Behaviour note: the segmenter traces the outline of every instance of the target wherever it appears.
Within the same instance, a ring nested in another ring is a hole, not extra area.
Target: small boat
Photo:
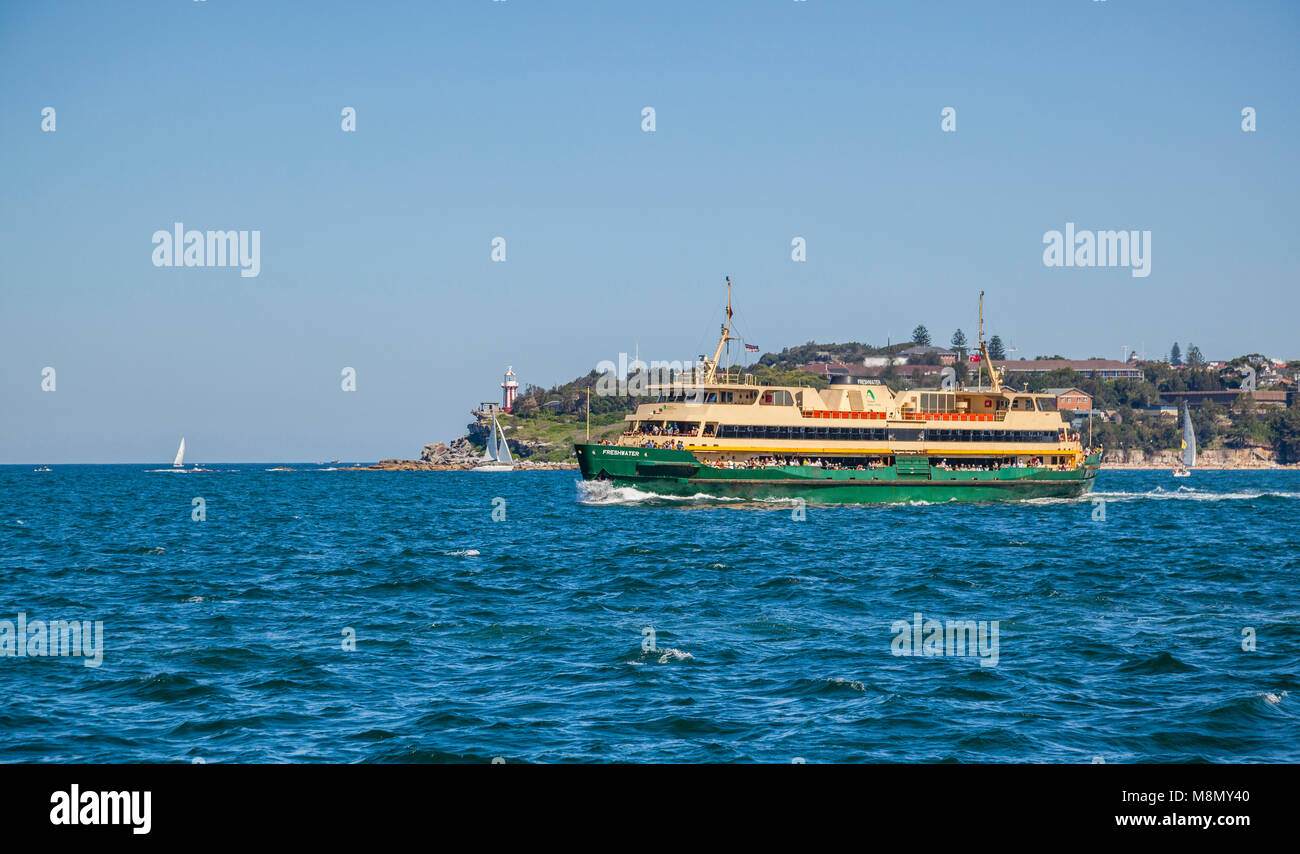
[[[492,424],[487,443],[487,447],[479,465],[471,470],[478,472],[493,472],[510,471],[514,469],[513,461],[504,432],[497,421],[495,411],[492,411]]]
[[[1172,477],[1190,477],[1190,469],[1195,466],[1197,453],[1195,433],[1186,401],[1184,401],[1183,424],[1183,434],[1181,447],[1182,455],[1182,464],[1173,468]]]
[[[184,467],[185,443],[185,438],[182,437],[171,467],[167,469],[148,470],[154,472],[169,472],[180,473],[203,472],[211,472],[212,470],[200,467],[197,463],[194,463],[192,468],[187,469]]]
[[[48,466],[41,466],[32,470],[35,472],[50,472],[53,470]]]

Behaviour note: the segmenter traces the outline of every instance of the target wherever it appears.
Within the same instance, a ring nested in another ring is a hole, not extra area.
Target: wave
[[[1154,675],[1189,672],[1197,670],[1195,666],[1186,663],[1167,652],[1162,652],[1154,656],[1146,658],[1136,658],[1119,666],[1119,672],[1147,675]]]
[[[1265,498],[1300,499],[1300,492],[1262,490],[1256,491],[1212,492],[1181,486],[1172,491],[1167,491],[1161,487],[1145,492],[1132,492],[1126,491],[1106,492],[1098,491],[1069,501],[1089,501],[1095,498],[1102,498],[1109,501],[1165,500],[1217,501],[1254,500]]]
[[[700,493],[690,496],[674,496],[642,491],[634,487],[616,486],[607,481],[576,481],[579,503],[587,505],[632,505],[655,501],[668,502],[742,502],[748,499],[733,497],[719,497]]]
[[[674,648],[650,650],[650,655],[656,652],[661,653],[657,663],[666,664],[675,661],[694,660],[695,657],[690,653]]]

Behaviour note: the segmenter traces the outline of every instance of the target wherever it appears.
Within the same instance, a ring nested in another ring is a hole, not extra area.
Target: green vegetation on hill
[[[573,444],[586,441],[586,422],[585,415],[540,413],[527,417],[508,414],[500,415],[498,419],[514,453],[523,459],[556,462],[573,459]],[[591,440],[597,442],[603,439],[614,439],[624,430],[623,413],[606,413],[598,415],[594,411],[591,420]],[[471,432],[471,441],[482,447],[483,439]]]
[[[905,349],[914,346],[912,342],[903,342],[881,347],[855,342],[822,344],[815,342],[809,342],[803,345],[785,348],[779,353],[766,353],[759,360],[760,365],[785,369],[789,369],[819,361],[833,361],[847,363],[860,363],[869,356],[896,355]]]
[[[1118,379],[1105,381],[1064,368],[1034,377],[1015,378],[1020,386],[1036,392],[1055,387],[1077,387],[1093,396],[1095,410],[1115,412],[1114,422],[1092,421],[1093,441],[1111,448],[1125,448],[1150,452],[1181,447],[1181,421],[1145,410],[1158,407],[1161,394],[1188,391],[1217,391],[1241,388],[1240,365],[1250,364],[1262,373],[1266,363],[1257,355],[1238,357],[1217,370],[1205,366],[1177,368],[1162,362],[1142,362],[1144,379]],[[1190,409],[1199,448],[1272,448],[1283,462],[1300,462],[1300,408],[1279,409],[1261,408],[1251,395],[1241,394],[1228,407],[1209,400]]]

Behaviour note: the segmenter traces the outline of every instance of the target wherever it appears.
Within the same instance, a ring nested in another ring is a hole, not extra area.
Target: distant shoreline
[[[1300,464],[1244,465],[1231,465],[1218,464],[1214,465],[1196,465],[1191,471],[1273,471],[1300,470]],[[1108,470],[1169,471],[1173,467],[1142,463],[1101,463],[1101,470]]]
[[[341,471],[470,471],[480,465],[480,461],[461,463],[432,463],[421,460],[384,460],[377,463],[361,466],[340,467]],[[578,462],[537,462],[524,460],[514,462],[515,471],[578,470]]]

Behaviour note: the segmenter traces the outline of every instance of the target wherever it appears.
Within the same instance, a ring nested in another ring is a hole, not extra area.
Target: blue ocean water
[[[1296,596],[1300,472],[1196,472],[1185,481],[1161,472],[1103,472],[1097,484],[1105,519],[1092,499],[1003,505],[809,506],[802,521],[790,504],[651,499],[629,490],[580,489],[575,472],[407,473],[328,471],[315,464],[289,464],[295,472],[246,463],[200,473],[152,472],[151,466],[0,467],[0,619],[102,621],[102,664],[91,668],[80,657],[0,657],[0,762],[489,762],[633,761],[638,762],[975,762],[1300,761],[1300,608]],[[895,655],[917,612],[926,620],[998,621],[996,655]],[[193,521],[195,497],[204,498],[206,520]]]

